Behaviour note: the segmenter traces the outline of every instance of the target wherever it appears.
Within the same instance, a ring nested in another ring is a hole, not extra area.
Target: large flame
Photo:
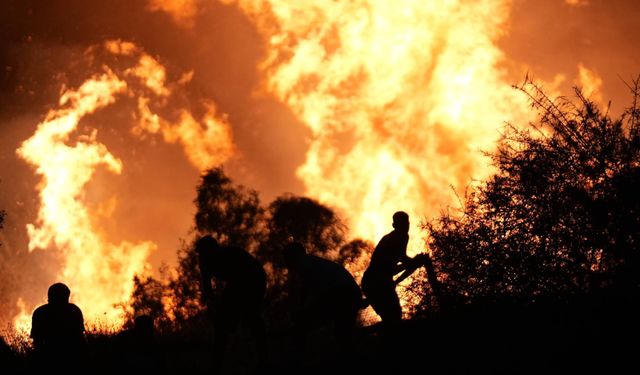
[[[72,288],[75,301],[81,305],[86,315],[92,319],[102,318],[118,323],[121,317],[121,311],[113,306],[128,299],[132,291],[132,276],[144,267],[145,260],[154,247],[154,243],[146,242],[135,244],[124,242],[117,245],[107,242],[93,225],[88,208],[84,200],[84,188],[100,165],[119,175],[123,164],[107,150],[106,146],[98,142],[96,129],[89,135],[79,136],[75,142],[69,142],[71,133],[75,131],[80,120],[85,116],[114,102],[116,95],[126,90],[127,84],[110,71],[84,82],[77,90],[66,91],[59,100],[61,108],[50,111],[33,136],[24,142],[18,151],[19,156],[36,167],[36,172],[43,177],[40,187],[41,208],[39,212],[37,225],[28,224],[29,250],[44,249],[52,246],[59,250],[64,258],[64,267],[58,276]]]
[[[305,183],[308,194],[341,210],[348,218],[354,235],[375,241],[390,230],[391,215],[398,210],[408,211],[415,222],[434,216],[449,204],[455,204],[452,186],[461,191],[474,178],[481,178],[489,172],[489,165],[481,152],[492,150],[499,135],[498,131],[503,122],[524,119],[527,106],[505,80],[505,73],[497,67],[504,56],[494,43],[504,33],[510,2],[502,0],[482,1],[404,1],[366,0],[342,2],[332,1],[237,0],[226,2],[238,4],[256,24],[268,44],[267,55],[261,66],[266,75],[265,88],[290,106],[309,128],[313,136],[304,164],[298,169],[298,175]],[[422,251],[423,245],[414,225],[410,252]]]
[[[202,169],[219,163],[230,156],[232,148],[230,131],[225,120],[215,117],[215,107],[210,104],[201,124],[185,109],[180,109],[177,124],[165,119],[152,111],[148,103],[153,100],[161,106],[166,104],[173,90],[166,84],[166,73],[164,67],[132,43],[110,40],[103,46],[110,54],[136,57],[134,65],[118,75],[108,68],[83,83],[78,89],[64,91],[59,102],[59,108],[51,110],[38,126],[34,135],[25,141],[17,151],[18,155],[36,168],[36,173],[42,177],[39,187],[41,205],[36,224],[28,224],[29,249],[57,250],[63,262],[58,278],[71,288],[73,301],[80,306],[89,321],[105,323],[117,329],[123,322],[123,314],[133,289],[133,276],[148,268],[146,259],[157,245],[148,241],[133,243],[125,241],[113,245],[103,234],[93,219],[85,197],[85,188],[98,168],[103,167],[115,174],[121,174],[123,163],[98,141],[97,128],[86,134],[74,135],[82,118],[114,103],[118,97],[138,97],[138,112],[133,134],[162,132],[166,141],[182,143],[189,159],[197,168]],[[20,299],[22,314],[15,318],[14,323],[20,329],[28,329],[28,317],[24,301]],[[177,86],[189,80],[183,77]]]

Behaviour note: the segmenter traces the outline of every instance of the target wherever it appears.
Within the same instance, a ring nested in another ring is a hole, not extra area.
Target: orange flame
[[[69,90],[63,94],[59,103],[62,108],[50,111],[33,136],[24,142],[17,152],[20,157],[36,167],[36,172],[43,177],[40,187],[41,205],[37,225],[29,224],[27,228],[30,240],[28,250],[45,249],[52,245],[61,252],[65,261],[59,278],[70,285],[76,302],[82,305],[86,315],[92,319],[104,318],[117,324],[121,321],[122,311],[113,305],[128,300],[133,288],[132,276],[143,269],[147,256],[156,246],[149,242],[136,244],[126,242],[116,245],[108,243],[93,226],[89,211],[84,200],[83,190],[98,167],[103,164],[111,172],[119,174],[123,164],[107,150],[106,146],[96,141],[97,129],[88,136],[80,136],[72,146],[68,144],[71,133],[75,131],[81,118],[114,102],[116,95],[126,90],[127,84],[110,71],[86,81],[77,91]]]
[[[198,9],[197,4],[198,0],[149,0],[147,3],[147,8],[152,11],[162,11],[170,14],[176,23],[186,27],[190,27],[193,26],[193,19],[196,14]]]
[[[594,101],[597,105],[602,105],[604,100],[603,99],[601,89],[602,89],[603,81],[601,77],[594,71],[589,69],[582,64],[578,64],[578,71],[577,84],[582,90],[584,95]]]
[[[98,168],[103,166],[115,174],[121,174],[123,162],[110,153],[106,146],[97,141],[97,130],[71,138],[82,118],[114,103],[119,95],[138,97],[141,122],[134,129],[134,133],[162,131],[167,142],[182,142],[189,159],[197,167],[202,169],[225,160],[232,152],[231,136],[226,121],[216,117],[212,104],[201,125],[188,111],[182,109],[179,123],[175,125],[152,112],[147,103],[151,100],[146,93],[150,91],[162,106],[173,91],[166,83],[166,73],[164,67],[132,43],[109,40],[103,47],[112,54],[139,57],[136,64],[125,71],[120,77],[108,68],[102,73],[87,80],[76,90],[67,90],[61,96],[58,109],[50,110],[32,137],[26,140],[17,151],[18,155],[36,168],[36,173],[42,177],[39,187],[41,205],[36,224],[28,224],[29,249],[56,249],[64,261],[57,278],[69,285],[73,301],[80,306],[88,321],[105,321],[117,328],[123,324],[124,309],[133,291],[133,276],[148,268],[146,258],[157,246],[149,241],[137,243],[123,242],[114,245],[107,240],[93,221],[85,199],[84,189]],[[22,312],[14,319],[14,326],[27,331],[28,317],[24,302],[20,300]],[[177,83],[184,84],[184,79]]]
[[[268,44],[267,55],[261,66],[266,75],[265,88],[291,107],[312,132],[313,136],[304,164],[298,169],[298,175],[305,183],[308,194],[343,211],[348,218],[354,235],[375,241],[390,230],[391,215],[397,210],[406,210],[416,222],[434,216],[447,205],[456,203],[450,187],[463,188],[474,178],[481,178],[489,173],[489,165],[480,152],[493,149],[503,121],[527,119],[525,101],[505,83],[505,73],[497,67],[504,57],[494,43],[503,33],[510,2],[500,0],[477,2],[455,1],[405,1],[367,0],[346,2],[324,1],[237,0],[225,2],[238,4],[255,23]],[[418,230],[414,225],[410,253],[424,249]]]

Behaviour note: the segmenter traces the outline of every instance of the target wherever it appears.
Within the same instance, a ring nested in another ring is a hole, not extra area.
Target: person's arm
[[[407,260],[404,264],[404,269],[402,273],[393,281],[398,284],[404,280],[416,271],[419,267],[424,266],[429,259],[427,253],[420,253],[412,258],[407,256]]]
[[[210,270],[206,263],[201,261],[200,264],[200,283],[201,297],[201,301],[206,307],[211,308],[214,295],[213,288],[211,283],[211,279],[212,275]]]
[[[37,309],[32,316],[32,325],[30,335],[33,341],[33,345],[36,350],[41,349],[44,343],[42,336],[42,329],[39,316]]]
[[[74,338],[79,346],[78,349],[83,351],[87,350],[87,343],[84,332],[85,334],[84,318],[81,310],[77,305],[71,304],[76,315],[74,331]]]
[[[75,328],[79,336],[85,337],[84,336],[85,329],[84,322],[84,318],[82,312],[79,307],[78,307],[74,305],[76,310],[77,317],[76,322],[77,320],[77,325]]]
[[[413,263],[413,259],[407,255],[406,250],[408,243],[408,236],[402,237],[397,245],[399,250],[400,254],[398,258],[398,262],[394,266],[393,274],[395,275],[408,269]]]

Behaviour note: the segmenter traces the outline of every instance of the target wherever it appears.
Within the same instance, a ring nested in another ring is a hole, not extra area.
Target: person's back
[[[266,355],[266,330],[262,315],[262,310],[266,289],[266,274],[262,266],[253,256],[243,249],[231,246],[221,246],[211,235],[206,235],[197,240],[195,246],[198,254],[201,277],[201,287],[202,295],[213,318],[214,324],[214,344],[212,360],[215,368],[219,370],[224,367],[224,353],[231,334],[235,331],[239,323],[243,322],[253,332],[258,348],[259,361],[264,362]],[[211,282],[212,277],[221,284],[221,291],[215,294]]]
[[[373,252],[370,263],[366,271],[380,278],[391,280],[397,272],[397,264],[401,262],[406,256],[406,247],[409,239],[408,234],[394,229],[393,231],[382,237]]]
[[[60,304],[50,303],[39,307],[33,312],[33,325],[31,335],[36,346],[45,347],[49,349],[63,348],[70,346],[76,346],[83,341],[83,318],[81,310],[75,304]]]
[[[362,301],[362,296],[359,286],[351,274],[340,264],[312,255],[308,255],[302,245],[298,243],[291,243],[285,247],[285,264],[290,272],[288,282],[294,294],[296,290],[299,294],[297,307],[293,314],[294,332],[297,343],[297,350],[302,350],[307,337],[313,328],[328,323],[333,324],[336,339],[340,347],[340,352],[345,353],[350,344],[357,317]]]
[[[84,322],[81,310],[75,305],[68,302],[70,291],[63,283],[56,283],[49,288],[48,295],[49,302],[39,307],[33,312],[32,321],[31,337],[33,341],[37,361],[43,361],[49,364],[54,365],[84,359],[74,357],[82,357],[86,348],[86,343],[84,337]]]
[[[266,282],[266,274],[261,264],[251,255],[243,249],[232,246],[218,246],[217,250],[211,253],[208,259],[201,261],[201,271],[207,277],[213,277],[226,283],[231,286],[238,287],[260,285]]]
[[[360,288],[351,274],[342,266],[336,263],[326,259],[312,255],[306,255],[300,262],[300,268],[299,272],[304,290],[303,293],[317,296],[327,293],[331,294],[337,291],[344,291],[345,295],[351,295],[354,303],[358,303],[361,298]]]

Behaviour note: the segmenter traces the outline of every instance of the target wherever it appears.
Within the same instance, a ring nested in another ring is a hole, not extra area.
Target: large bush
[[[428,235],[428,245],[432,252],[445,292],[459,301],[486,299],[514,298],[524,302],[534,300],[537,296],[582,293],[605,287],[615,286],[636,288],[638,281],[638,241],[640,237],[640,110],[638,106],[638,82],[632,87],[633,103],[619,118],[613,119],[577,89],[575,103],[566,98],[551,99],[534,83],[528,79],[518,88],[529,96],[534,109],[539,111],[539,118],[527,128],[508,126],[496,152],[490,155],[496,170],[495,174],[467,192],[461,212],[447,212],[437,219],[425,225]]]

